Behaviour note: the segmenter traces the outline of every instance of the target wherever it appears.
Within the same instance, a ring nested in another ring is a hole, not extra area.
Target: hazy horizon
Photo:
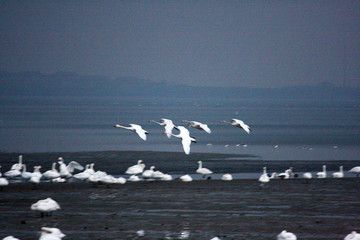
[[[113,78],[125,76],[133,76],[140,79],[149,79],[172,84],[184,84],[192,86],[267,87],[277,87],[299,85],[314,85],[323,82],[354,87],[360,87],[360,1],[273,1],[269,2],[259,1],[98,1],[14,1],[0,0],[0,70],[14,72],[34,70],[49,74],[57,72],[76,72],[82,75],[98,75]]]

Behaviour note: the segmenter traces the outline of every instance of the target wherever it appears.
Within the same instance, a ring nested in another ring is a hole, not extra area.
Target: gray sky
[[[326,81],[342,85],[345,65],[348,86],[360,86],[360,1],[189,1],[14,1],[0,1],[0,69],[13,72],[28,70],[34,70],[49,73],[61,71],[72,71],[80,74],[95,75],[102,75],[110,77],[131,76],[159,81],[176,82],[194,85],[272,87],[311,84]],[[344,51],[347,58],[344,62]]]

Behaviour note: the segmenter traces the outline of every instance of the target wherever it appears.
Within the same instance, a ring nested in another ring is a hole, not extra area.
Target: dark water
[[[161,117],[172,119],[174,123],[180,125],[183,119],[200,121],[208,124],[212,131],[211,135],[193,128],[189,131],[197,139],[197,143],[191,146],[191,152],[228,153],[240,153],[257,155],[261,159],[344,160],[360,159],[360,103],[353,101],[290,101],[278,100],[268,101],[262,100],[170,99],[137,99],[105,98],[42,98],[38,97],[10,98],[1,97],[0,102],[0,132],[1,140],[0,151],[11,152],[84,151],[119,150],[132,150],[137,151],[146,150],[183,152],[179,139],[167,139],[162,133],[164,128],[149,122],[150,118],[159,121]],[[124,125],[131,123],[141,124],[149,133],[147,142],[142,140],[132,132],[112,127],[117,123]],[[230,120],[237,117],[250,125],[253,131],[249,135],[243,130],[219,122],[219,120]]]

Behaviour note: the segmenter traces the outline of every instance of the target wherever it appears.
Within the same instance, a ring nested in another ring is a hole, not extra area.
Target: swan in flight
[[[55,179],[60,177],[60,174],[56,168],[56,164],[58,163],[54,162],[52,165],[52,169],[51,170],[47,170],[47,171],[43,173],[43,177],[47,179]]]
[[[231,181],[233,178],[231,174],[224,174],[223,176],[222,174],[221,180],[226,181]]]
[[[147,137],[146,138],[146,134],[150,134],[139,125],[135,124],[129,124],[130,126],[128,127],[117,124],[114,126],[117,128],[121,128],[132,131],[138,134],[139,137],[145,141],[146,141]]]
[[[339,172],[335,172],[332,174],[333,178],[343,178],[344,176],[343,170],[343,166],[340,166],[339,168]]]
[[[219,122],[229,124],[234,126],[237,127],[244,129],[249,135],[251,131],[251,128],[241,120],[237,119],[233,119],[229,122],[225,121],[226,120],[222,120]]]
[[[207,175],[212,174],[213,172],[207,168],[203,168],[202,165],[202,161],[198,161],[198,165],[199,164],[197,171],[196,169],[196,173],[204,175],[203,176],[203,178]]]
[[[64,159],[61,157],[59,157],[58,160],[58,162],[60,166],[60,173],[61,177],[71,177],[75,169],[82,171],[85,168],[77,162],[75,161],[71,161],[67,166],[64,162]]]
[[[297,239],[296,235],[290,232],[288,232],[285,230],[284,230],[277,236],[277,240],[297,240]]]
[[[265,167],[263,167],[263,174],[259,177],[259,181],[263,183],[266,183],[270,181],[270,179],[268,175],[266,170],[268,169]]]
[[[66,235],[61,232],[58,228],[54,228],[42,227],[41,230],[41,235],[39,239],[40,240],[60,240],[66,236]]]
[[[317,174],[317,178],[326,178],[327,174],[326,169],[326,165],[323,165],[322,167],[323,171],[322,172],[318,172]]]
[[[134,175],[136,175],[142,173],[144,171],[145,165],[143,162],[143,160],[138,160],[137,164],[130,167],[126,170],[125,174]]]
[[[149,120],[149,122],[152,122],[162,126],[164,126],[165,132],[167,132],[167,134],[166,134],[168,138],[171,138],[171,134],[173,129],[175,126],[172,121],[173,120],[163,118],[158,122],[153,120]]]
[[[211,131],[207,124],[204,124],[200,122],[194,121],[182,120],[183,123],[187,123],[188,125],[188,127],[192,127],[197,129],[202,130],[210,134],[211,132]]]
[[[355,231],[353,231],[345,237],[344,240],[360,240],[360,234]]]
[[[171,133],[170,134],[175,137],[181,139],[182,139],[182,143],[185,154],[188,155],[190,154],[190,148],[191,142],[195,142],[196,144],[196,139],[190,136],[190,134],[189,130],[182,126],[177,126],[179,127],[174,127],[180,131],[180,133],[176,135]],[[167,132],[164,132],[164,134],[167,134]]]
[[[360,166],[355,166],[357,167],[354,167],[348,171],[351,173],[357,174],[355,175],[358,177],[360,173]]]
[[[44,213],[50,213],[59,209],[60,209],[60,207],[58,203],[54,200],[51,198],[45,198],[47,199],[40,200],[35,203],[31,205],[31,210],[35,211],[39,211],[40,212],[42,217],[43,217]]]

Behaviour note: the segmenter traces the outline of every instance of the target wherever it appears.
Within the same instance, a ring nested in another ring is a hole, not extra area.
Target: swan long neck
[[[221,123],[224,123],[232,125],[232,123],[230,122],[228,122],[224,120],[220,120]]]
[[[340,166],[340,171],[342,174],[343,170],[343,166]]]
[[[199,161],[199,169],[203,168],[202,167],[202,161]]]
[[[263,174],[266,174],[266,167],[263,167]]]
[[[22,165],[22,160],[23,156],[21,155],[19,155],[19,164]]]
[[[323,165],[323,172],[326,172],[326,165]]]
[[[23,168],[23,173],[26,172],[26,164],[22,164]]]
[[[53,171],[57,169],[55,169],[56,167],[56,163],[55,161],[52,165],[52,169]]]
[[[126,129],[130,129],[130,127],[123,126],[118,124],[116,124],[115,127],[120,128]]]

